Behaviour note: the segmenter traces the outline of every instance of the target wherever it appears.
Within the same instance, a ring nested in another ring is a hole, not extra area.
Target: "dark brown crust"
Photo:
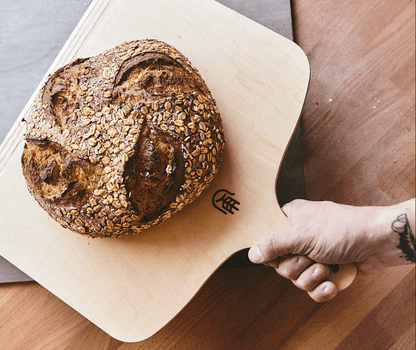
[[[22,169],[29,190],[42,207],[65,228],[94,237],[118,236],[130,233],[137,233],[146,228],[162,222],[194,200],[210,182],[218,169],[224,144],[222,122],[214,100],[200,75],[184,56],[171,46],[156,40],[141,40],[125,43],[94,57],[77,60],[59,69],[51,75],[38,95],[27,119],[26,142],[22,156]]]
[[[125,187],[130,195],[130,200],[136,211],[142,215],[141,222],[146,223],[155,219],[167,208],[170,203],[174,202],[184,178],[184,161],[180,143],[177,139],[159,130],[152,130],[145,125],[136,145],[133,156],[126,163],[123,175]],[[166,166],[170,166],[171,171],[167,175],[166,170]],[[158,198],[157,202],[153,199]]]

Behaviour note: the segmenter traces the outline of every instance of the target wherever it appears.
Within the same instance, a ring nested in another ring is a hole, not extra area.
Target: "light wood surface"
[[[0,55],[0,66],[9,68],[6,70],[0,70],[0,95],[2,99],[0,111],[0,142],[2,142],[48,69],[90,5],[91,0],[85,0],[80,4],[79,0],[57,0],[48,3],[29,0],[21,0],[17,3],[10,0],[0,13],[0,21],[8,30],[0,32],[0,38],[2,49],[6,54]],[[258,0],[248,3],[243,0],[215,0],[222,4],[293,41],[293,30],[290,0]],[[301,143],[299,128],[298,126],[291,141],[280,169],[276,187],[279,203],[282,205],[296,198],[305,198],[305,192]],[[24,274],[4,258],[0,258],[0,283],[15,282],[26,281],[31,278]],[[240,267],[249,265],[246,252],[244,251],[230,258],[223,267]],[[53,21],[44,21],[51,16],[55,17]],[[5,101],[13,101],[12,104]]]
[[[311,82],[301,118],[305,153],[305,171],[308,198],[317,200],[328,199],[355,205],[387,205],[415,197],[414,146],[414,34],[414,1],[336,2],[329,1],[295,0],[293,4],[296,40],[307,54],[311,65]],[[222,269],[214,274],[190,303],[169,324],[147,340],[133,344],[116,341],[38,284],[30,283],[2,285],[0,291],[0,344],[6,349],[296,349],[415,349],[415,267],[391,268],[372,276],[361,276],[348,288],[331,301],[324,304],[316,304],[303,292],[296,289],[291,282],[277,276],[273,270],[261,266],[256,268]]]
[[[152,1],[100,0],[93,3],[54,63],[56,68],[76,58],[95,55],[122,42],[140,38],[156,38],[172,44],[187,56],[199,70],[209,86],[222,114],[227,143],[220,170],[209,188],[194,202],[162,225],[151,228],[135,236],[112,239],[91,239],[71,233],[49,218],[27,191],[21,171],[20,162],[23,143],[10,147],[13,151],[10,157],[3,156],[4,167],[0,175],[0,211],[6,214],[1,218],[0,254],[39,283],[116,339],[133,342],[145,339],[161,328],[184,307],[213,272],[231,255],[256,243],[266,231],[288,228],[286,217],[279,209],[274,188],[278,167],[298,121],[309,81],[309,64],[303,51],[291,41],[213,1]],[[221,212],[211,204],[215,195],[220,189],[232,192],[239,204],[234,213]],[[16,133],[7,142],[17,144],[22,133]],[[26,110],[19,118],[25,118]],[[21,122],[15,127],[21,130]]]

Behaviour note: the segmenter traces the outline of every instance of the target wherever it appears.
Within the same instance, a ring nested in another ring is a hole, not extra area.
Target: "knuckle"
[[[301,256],[295,256],[285,260],[280,264],[278,273],[279,272],[283,277],[293,280],[298,279],[299,275],[305,271],[309,266],[312,262],[311,260],[305,257]]]
[[[270,235],[266,235],[258,244],[259,248],[264,259],[267,261],[269,260],[269,257],[273,255],[274,247],[274,243],[272,238]]]
[[[285,265],[280,268],[278,272],[279,272],[280,275],[288,279],[290,279],[292,280],[297,278],[298,276],[298,274],[296,274],[293,268],[293,267]]]
[[[329,300],[333,298],[337,295],[338,291],[338,290],[334,284],[327,281],[322,283],[314,289],[310,291],[308,291],[309,296],[315,301],[318,302],[324,302]]]
[[[304,280],[292,280],[292,281],[295,285],[297,287],[302,290],[307,291],[311,290],[311,289],[308,285]]]

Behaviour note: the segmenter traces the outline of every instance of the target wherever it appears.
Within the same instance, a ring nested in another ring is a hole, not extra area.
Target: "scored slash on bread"
[[[26,121],[25,145],[21,160],[23,172],[28,189],[44,210],[64,227],[76,232],[94,237],[119,236],[140,231],[165,220],[191,202],[208,186],[218,169],[224,144],[223,126],[217,106],[203,79],[186,57],[169,44],[156,40],[139,40],[125,43],[93,57],[76,60],[59,69],[49,77],[38,95]]]

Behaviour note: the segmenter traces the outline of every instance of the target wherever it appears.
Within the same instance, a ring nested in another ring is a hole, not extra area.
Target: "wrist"
[[[394,209],[398,214],[394,221],[392,222],[391,229],[399,238],[399,243],[398,248],[402,253],[402,258],[409,262],[416,263],[415,236],[414,238],[415,228],[415,203],[414,199],[398,205]]]
[[[380,212],[377,219],[376,232],[373,233],[377,240],[379,245],[385,252],[385,263],[392,266],[397,265],[408,264],[416,262],[416,257],[414,237],[415,215],[415,203],[414,199],[399,204],[386,207],[380,207]]]

